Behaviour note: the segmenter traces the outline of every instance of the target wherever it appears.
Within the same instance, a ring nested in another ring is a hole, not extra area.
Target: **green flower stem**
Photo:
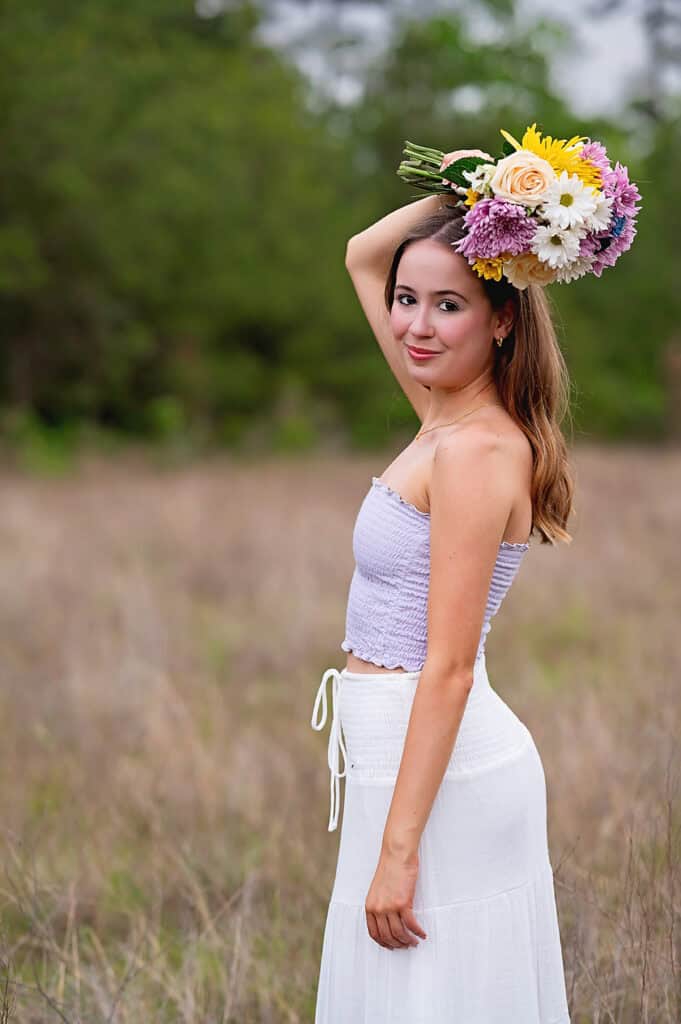
[[[427,147],[419,146],[408,141],[405,146],[405,151],[410,150],[416,154],[420,154],[435,159],[441,159],[445,156],[443,152],[433,148]]]
[[[404,156],[410,156],[428,163],[438,164],[439,165],[444,157],[444,154],[439,153],[436,151],[423,151],[407,147],[404,151]]]
[[[423,177],[428,177],[434,180],[442,176],[438,173],[436,173],[429,169],[411,166],[405,166],[401,164],[398,170],[406,174],[411,174]]]
[[[442,161],[440,158],[431,157],[413,153],[409,151],[405,151],[405,156],[414,158],[414,163],[421,163],[425,165],[429,165],[433,167],[440,168]]]
[[[425,164],[423,161],[401,161],[400,166],[422,171],[429,174],[436,175],[441,173],[439,166]]]

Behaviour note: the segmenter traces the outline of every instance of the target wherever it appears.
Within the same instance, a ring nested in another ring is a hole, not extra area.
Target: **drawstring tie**
[[[333,831],[337,827],[340,797],[340,779],[347,774],[347,754],[341,730],[338,703],[338,698],[341,679],[340,672],[335,668],[328,668],[323,675],[316,696],[311,722],[312,727],[318,731],[322,729],[326,721],[328,708],[327,701],[326,684],[328,677],[332,678],[332,715],[330,729],[327,760],[330,772],[330,809],[328,831]],[[344,766],[343,771],[339,771],[340,753],[342,753]],[[321,703],[321,719],[317,722],[318,714]]]

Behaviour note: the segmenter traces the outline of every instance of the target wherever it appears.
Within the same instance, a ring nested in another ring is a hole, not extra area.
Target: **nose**
[[[415,315],[410,325],[410,332],[414,337],[421,338],[429,338],[433,336],[433,328],[429,321],[429,313],[426,307],[422,305],[419,310]]]

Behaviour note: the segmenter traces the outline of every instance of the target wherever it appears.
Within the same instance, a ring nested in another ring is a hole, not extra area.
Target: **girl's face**
[[[428,239],[412,242],[405,250],[398,265],[394,298],[390,313],[390,322],[395,339],[402,347],[403,355],[409,371],[420,383],[442,387],[455,386],[478,377],[488,365],[492,366],[494,337],[507,334],[512,322],[511,308],[494,312],[481,281],[463,256],[441,243]],[[425,350],[432,354],[419,359],[418,352],[410,352],[410,348]]]

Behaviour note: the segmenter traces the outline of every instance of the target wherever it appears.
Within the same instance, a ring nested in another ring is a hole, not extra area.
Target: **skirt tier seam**
[[[518,885],[483,896],[460,899],[449,903],[427,907],[414,905],[413,909],[415,913],[421,912],[444,911],[466,904],[484,902],[524,889],[530,888],[542,880],[545,873],[550,873],[553,878],[553,866],[548,860],[547,863],[528,880]],[[364,905],[351,903],[334,897],[328,902],[357,910],[364,910]]]

